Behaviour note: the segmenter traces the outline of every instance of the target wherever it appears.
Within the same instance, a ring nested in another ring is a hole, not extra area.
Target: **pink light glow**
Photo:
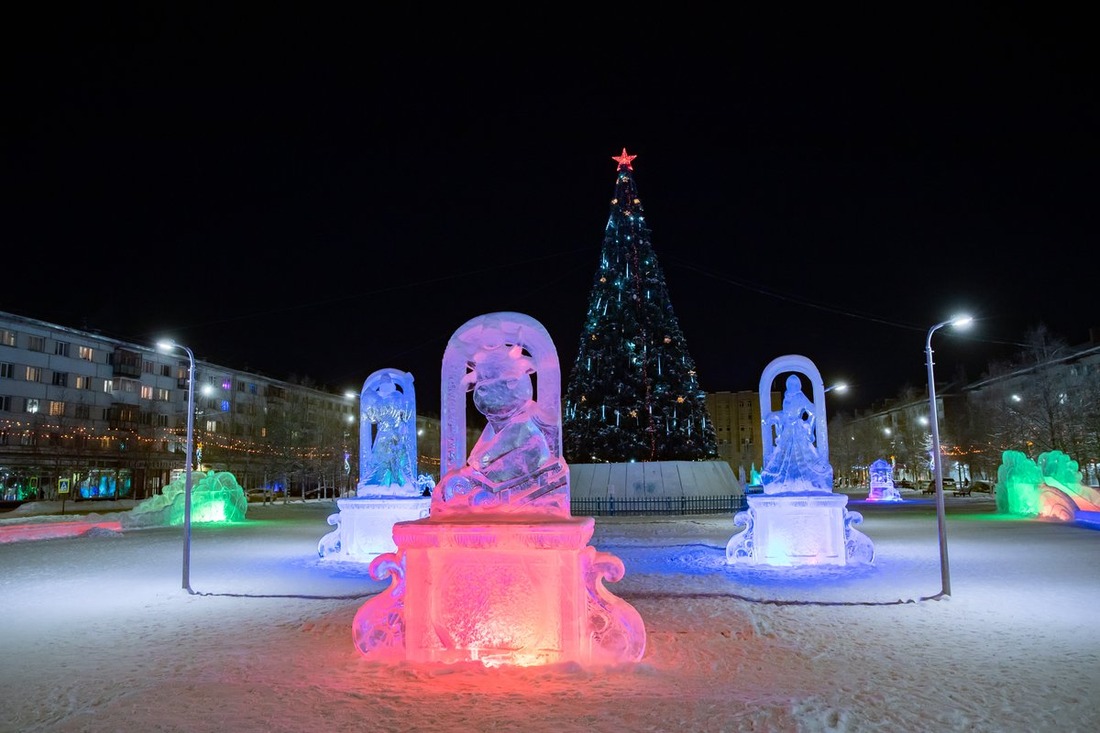
[[[54,522],[45,522],[4,525],[0,526],[0,543],[30,540],[35,540],[79,536],[93,529],[100,529],[121,532],[122,528],[120,520],[99,521],[83,519],[81,520]]]
[[[380,556],[371,565],[372,576],[391,575],[390,591],[370,599],[356,614],[353,625],[353,639],[359,652],[372,658],[399,656],[415,662],[453,662],[478,661],[487,666],[511,665],[522,666],[568,662],[610,664],[641,659],[645,648],[644,624],[634,608],[605,590],[602,582],[622,579],[624,568],[620,559],[586,545],[594,530],[594,520],[588,517],[546,521],[422,520],[395,524],[393,538],[401,550]],[[424,581],[405,586],[406,576]],[[403,620],[395,624],[395,613]]]

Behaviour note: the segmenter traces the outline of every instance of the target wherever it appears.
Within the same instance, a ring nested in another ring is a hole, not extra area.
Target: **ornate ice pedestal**
[[[400,658],[416,662],[444,662],[479,661],[489,667],[506,664],[524,666],[566,662],[610,664],[639,660],[644,652],[646,629],[636,609],[604,588],[603,580],[617,581],[625,574],[621,559],[586,545],[594,530],[593,517],[542,518],[501,516],[397,523],[392,532],[400,551],[380,556],[371,564],[371,574],[380,579],[387,574],[393,579],[388,590],[367,601],[356,614],[353,625],[354,642],[359,651],[372,658]]]
[[[392,536],[393,525],[398,522],[421,519],[430,515],[431,496],[415,496],[411,497],[358,497],[337,499],[339,512],[328,517],[328,523],[337,527],[320,539],[317,552],[322,557],[369,562],[382,553],[393,552],[396,548]]]
[[[727,564],[743,563],[782,566],[819,565],[844,565],[873,562],[874,547],[868,537],[854,527],[863,520],[861,513],[846,510],[848,498],[845,494],[797,492],[746,496],[749,510],[736,513],[734,524],[746,528],[734,535],[726,546]]]

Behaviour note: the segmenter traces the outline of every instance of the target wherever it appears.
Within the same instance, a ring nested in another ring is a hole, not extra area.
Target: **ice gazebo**
[[[899,502],[903,500],[895,485],[893,476],[894,472],[892,464],[883,458],[879,458],[869,465],[869,489],[867,501],[890,501]]]
[[[473,318],[452,334],[444,355],[441,384],[441,478],[432,495],[431,513],[427,518],[396,523],[392,529],[396,551],[378,556],[369,567],[374,578],[391,577],[390,588],[365,602],[353,620],[354,646],[368,659],[450,663],[476,661],[488,666],[510,665],[525,666],[556,663],[613,664],[640,660],[645,650],[646,630],[636,609],[604,588],[604,580],[617,581],[625,574],[621,559],[587,545],[594,531],[594,518],[570,516],[569,468],[561,453],[560,368],[554,344],[540,323],[521,313],[500,312]],[[468,455],[465,444],[468,397],[487,425]]]

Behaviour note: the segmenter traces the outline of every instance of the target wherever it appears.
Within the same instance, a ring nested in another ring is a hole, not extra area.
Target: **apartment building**
[[[752,479],[751,472],[762,468],[763,449],[761,443],[762,415],[760,411],[759,393],[755,391],[719,391],[706,394],[706,406],[715,430],[719,459],[729,463],[734,473],[742,483],[749,483]],[[776,410],[782,401],[782,392],[772,392],[772,408]]]
[[[137,344],[0,311],[0,500],[110,497],[143,499],[158,492],[185,463],[189,359],[185,353],[161,354],[153,344]],[[217,365],[196,358],[194,400],[195,470],[230,470],[245,489],[275,485],[291,494],[321,485],[331,496],[354,489],[358,471],[359,441],[358,395],[335,394]],[[439,418],[418,416],[419,469],[438,478],[440,434]]]

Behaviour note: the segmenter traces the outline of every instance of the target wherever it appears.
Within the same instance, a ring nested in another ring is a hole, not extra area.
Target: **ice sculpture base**
[[[409,497],[358,497],[337,499],[340,511],[328,517],[328,523],[337,527],[320,539],[318,547],[320,557],[369,562],[381,554],[396,551],[392,531],[394,523],[424,518],[430,515],[431,496],[419,496]]]
[[[873,545],[868,537],[855,528],[863,519],[861,514],[846,509],[848,497],[842,493],[784,493],[746,496],[749,510],[737,513],[734,518],[735,525],[744,525],[745,529],[731,538],[726,549],[727,564],[749,564],[783,566],[870,564],[874,555]]]
[[[619,581],[625,572],[621,559],[586,545],[594,530],[594,518],[541,518],[485,515],[439,520],[434,518],[394,524],[393,536],[398,552],[379,556],[370,567],[375,579],[391,576],[390,589],[368,600],[357,612],[352,628],[356,648],[369,659],[451,663],[477,661],[487,666],[526,666],[568,662],[584,664],[614,664],[641,660],[645,647],[645,627],[636,609],[604,588],[604,580]]]
[[[901,502],[903,499],[899,491],[895,488],[891,486],[881,487],[875,485],[870,488],[866,501],[882,501]]]

